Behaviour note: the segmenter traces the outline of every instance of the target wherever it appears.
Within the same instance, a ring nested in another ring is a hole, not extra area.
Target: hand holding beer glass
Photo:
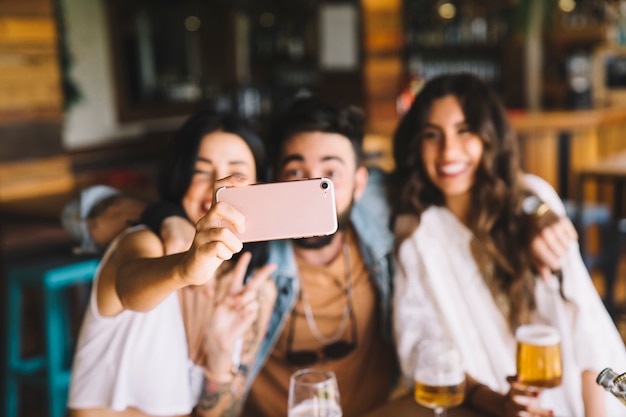
[[[516,361],[518,381],[523,385],[539,389],[552,388],[560,385],[562,376],[562,365],[560,343],[560,336],[557,330],[551,326],[539,324],[521,325],[517,330],[515,335],[517,342],[517,352]]]
[[[288,400],[288,417],[341,417],[342,415],[338,385],[335,374],[331,371],[305,368],[298,371],[293,374],[290,379],[289,395]]]
[[[449,341],[440,340],[427,342],[418,348],[417,367],[415,378],[415,398],[416,402],[426,407],[433,408],[435,417],[445,417],[447,408],[457,406],[463,402],[465,390],[465,372],[461,362],[460,354]]]

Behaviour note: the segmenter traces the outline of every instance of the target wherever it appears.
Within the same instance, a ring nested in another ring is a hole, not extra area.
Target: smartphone
[[[216,191],[216,202],[223,201],[229,203],[243,214],[246,219],[246,231],[242,233],[235,233],[243,243],[249,242],[310,237],[334,234],[337,229],[337,218],[333,182],[327,178],[308,179],[270,183],[255,184],[242,187],[222,187]],[[234,227],[227,225],[233,232]]]

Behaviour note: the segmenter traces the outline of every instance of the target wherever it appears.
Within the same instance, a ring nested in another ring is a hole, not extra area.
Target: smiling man
[[[334,182],[339,231],[330,236],[270,242],[270,261],[280,266],[274,275],[279,294],[266,338],[250,375],[250,390],[244,414],[248,416],[267,416],[286,415],[290,374],[299,369],[313,366],[333,371],[338,378],[343,416],[361,415],[383,404],[389,397],[397,367],[389,328],[393,238],[388,226],[388,214],[382,204],[370,204],[363,199],[367,187],[368,197],[384,201],[380,173],[374,171],[368,184],[368,171],[361,163],[364,122],[363,113],[352,107],[336,107],[315,97],[297,100],[278,120],[271,136],[275,145],[274,178],[282,181],[325,176]]]

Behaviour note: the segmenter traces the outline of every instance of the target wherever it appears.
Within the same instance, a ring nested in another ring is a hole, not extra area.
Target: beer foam
[[[548,346],[560,343],[560,335],[554,327],[548,325],[538,324],[531,324],[529,325],[523,325],[517,328],[515,335],[516,340],[529,345],[540,346]]]

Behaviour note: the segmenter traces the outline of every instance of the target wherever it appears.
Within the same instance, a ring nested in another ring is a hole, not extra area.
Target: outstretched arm
[[[220,225],[225,221],[232,223],[239,232],[244,230],[244,219],[242,214],[226,203],[221,202],[213,205],[207,214],[197,223],[195,235],[190,249],[186,252],[165,256],[160,240],[152,232],[145,230],[140,233],[128,235],[119,244],[111,258],[103,267],[99,283],[98,306],[102,315],[114,315],[125,309],[137,311],[149,311],[160,303],[173,292],[183,287],[191,285],[201,285],[212,280],[217,269],[223,262],[242,249],[242,243],[233,232]],[[234,176],[217,182],[217,186],[228,185],[246,185],[248,181]]]

